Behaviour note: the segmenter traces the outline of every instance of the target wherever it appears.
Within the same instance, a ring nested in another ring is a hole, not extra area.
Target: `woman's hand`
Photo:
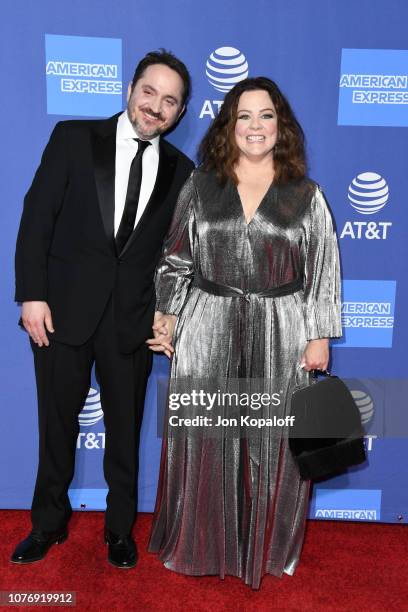
[[[146,341],[150,349],[156,352],[164,352],[169,359],[174,351],[172,344],[174,330],[177,319],[176,315],[166,315],[157,310],[154,315],[153,332],[154,338],[150,339]]]
[[[302,356],[300,364],[304,369],[305,371],[318,370],[326,370],[329,362],[329,342],[328,338],[310,340]]]
[[[154,320],[152,328],[155,336],[160,335],[168,335],[171,341],[174,331],[175,325],[178,318],[174,315],[166,315],[159,311],[155,311]]]

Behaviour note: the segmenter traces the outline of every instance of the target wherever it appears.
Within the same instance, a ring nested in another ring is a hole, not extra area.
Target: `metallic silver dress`
[[[267,379],[288,398],[297,376],[297,382],[307,382],[308,374],[298,367],[308,339],[341,336],[339,256],[331,215],[320,187],[307,178],[282,187],[272,184],[251,221],[247,225],[237,187],[230,181],[221,187],[213,173],[195,170],[182,189],[156,276],[157,310],[177,315],[170,383],[180,377],[209,378],[226,377]],[[257,590],[264,574],[293,574],[301,553],[309,495],[309,482],[301,479],[288,447],[288,437],[271,435],[269,428],[263,428],[260,437],[217,439],[164,436],[159,484],[149,551],[158,553],[167,568],[188,575],[235,575]],[[192,283],[195,273],[214,282],[250,292],[248,299],[215,295],[206,292]],[[274,298],[257,296],[256,292],[286,284],[299,277],[303,278],[303,289],[292,294]],[[282,414],[287,408],[282,401]]]

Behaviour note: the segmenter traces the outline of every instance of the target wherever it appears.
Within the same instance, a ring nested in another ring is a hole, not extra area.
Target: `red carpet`
[[[135,531],[140,557],[137,567],[131,571],[112,568],[106,561],[106,548],[102,542],[103,514],[98,512],[75,513],[71,521],[69,538],[63,545],[53,547],[44,561],[21,567],[8,562],[15,544],[30,530],[29,513],[25,511],[0,511],[1,527],[0,561],[1,567],[0,590],[27,591],[76,591],[76,610],[159,611],[163,610],[216,612],[223,611],[262,612],[266,611],[305,612],[354,612],[365,610],[372,612],[408,612],[408,530],[406,525],[394,525],[309,521],[301,562],[294,577],[284,575],[281,579],[266,575],[259,591],[254,591],[235,578],[229,577],[222,581],[215,577],[194,578],[178,575],[165,569],[155,556],[146,552],[151,519],[149,514],[140,514]],[[14,606],[0,609],[15,610]],[[31,606],[23,609],[39,610]]]

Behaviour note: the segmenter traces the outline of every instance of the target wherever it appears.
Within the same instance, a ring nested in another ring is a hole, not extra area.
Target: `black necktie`
[[[117,251],[118,255],[122,251],[133,231],[136,217],[142,179],[142,161],[144,150],[152,143],[138,139],[135,139],[138,143],[138,150],[131,164],[130,168],[128,184],[124,209],[119,227],[115,238]]]

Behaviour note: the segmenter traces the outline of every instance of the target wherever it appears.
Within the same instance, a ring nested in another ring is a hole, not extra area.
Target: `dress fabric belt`
[[[303,283],[301,278],[297,278],[290,282],[280,286],[267,289],[257,292],[247,292],[241,289],[226,285],[222,285],[206,279],[200,275],[196,274],[193,281],[193,285],[208,293],[219,296],[228,297],[239,297],[249,301],[252,296],[275,298],[291,294],[303,289]]]

